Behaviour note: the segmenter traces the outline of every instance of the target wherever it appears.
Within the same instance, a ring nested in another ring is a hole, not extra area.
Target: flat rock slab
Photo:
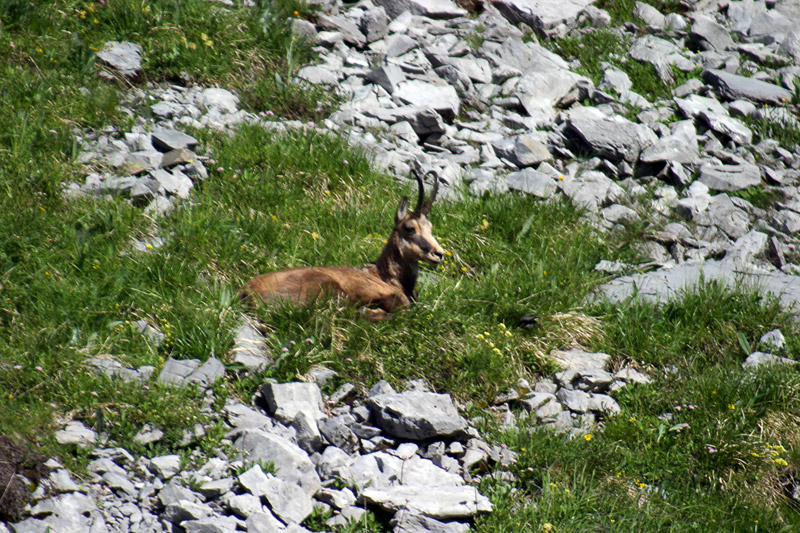
[[[449,395],[418,391],[409,391],[402,393],[388,393],[375,395],[368,398],[366,402],[376,419],[377,425],[390,435],[394,437],[416,440],[449,437],[464,431],[467,427],[467,421],[460,416]]]
[[[237,364],[241,364],[249,370],[256,371],[261,371],[274,362],[272,358],[264,338],[261,334],[250,322],[245,319],[242,322],[236,332],[234,340],[233,357],[233,362]]]
[[[427,82],[420,80],[407,80],[398,84],[393,94],[397,99],[406,104],[418,106],[428,106],[444,116],[453,117],[458,115],[460,101],[455,88],[445,83],[437,84]]]
[[[172,129],[157,130],[151,134],[151,140],[154,148],[165,153],[177,149],[187,148],[191,150],[198,144],[198,140],[191,136],[180,131]]]
[[[464,16],[469,13],[451,0],[375,0],[375,4],[384,7],[389,18],[393,19],[405,11],[409,11],[413,14],[435,19],[449,19]]]
[[[636,124],[625,119],[618,120],[578,118],[569,120],[566,132],[598,154],[616,160],[624,160],[630,162],[635,162],[643,150],[657,140],[655,134],[644,125]]]
[[[542,33],[546,33],[561,24],[572,24],[583,9],[592,4],[594,0],[566,0],[559,2],[554,2],[546,0],[494,0],[493,5],[513,24],[523,23]]]
[[[759,167],[751,164],[731,165],[717,165],[705,164],[700,166],[700,172],[699,181],[708,187],[711,191],[736,191],[759,185],[761,182],[761,175]]]
[[[748,356],[742,365],[742,369],[753,368],[764,365],[787,364],[792,365],[797,363],[797,361],[787,358],[774,355],[769,353],[761,352],[754,352]]]
[[[247,430],[234,442],[234,447],[245,452],[245,463],[252,463],[260,461],[272,462],[276,469],[276,476],[286,481],[299,484],[310,496],[322,487],[314,465],[305,452],[293,443],[276,435],[257,430]]]
[[[59,444],[75,444],[81,448],[85,448],[94,444],[97,436],[95,432],[79,421],[70,421],[63,429],[56,432],[55,435],[56,439]]]
[[[686,291],[711,281],[716,281],[731,289],[757,290],[761,293],[770,294],[778,298],[782,306],[793,313],[795,320],[800,321],[800,276],[794,276],[776,272],[758,272],[726,261],[707,261],[699,264],[685,264],[670,269],[621,277],[601,286],[595,295],[596,299],[607,298],[610,302],[619,303],[635,295],[643,301],[661,303],[679,297]]]
[[[591,369],[604,369],[608,363],[611,357],[609,354],[601,353],[592,353],[577,349],[569,350],[554,350],[549,354],[556,362],[566,369],[578,370]]]
[[[553,176],[528,168],[521,171],[509,174],[506,179],[506,184],[509,189],[516,190],[542,198],[546,199],[552,197],[558,188]]]
[[[791,101],[793,95],[791,91],[779,86],[754,78],[741,76],[722,70],[709,69],[702,73],[703,80],[714,88],[717,93],[732,100],[746,99],[761,103],[780,104]]]
[[[141,55],[142,49],[140,45],[130,42],[124,42],[110,41],[105,44],[102,50],[98,51],[97,56],[101,63],[115,70],[123,77],[133,80],[138,78],[141,74]]]
[[[319,387],[316,383],[295,382],[282,384],[268,383],[262,385],[261,390],[270,414],[282,422],[288,425],[292,423],[299,412],[303,412],[312,419],[318,421],[324,417],[322,396]]]
[[[360,499],[391,512],[397,512],[404,508],[413,513],[425,515],[437,519],[460,519],[473,517],[480,512],[491,512],[492,506],[488,498],[478,493],[477,488],[468,486],[448,487],[424,487],[397,486],[384,489],[368,488],[361,492]]]

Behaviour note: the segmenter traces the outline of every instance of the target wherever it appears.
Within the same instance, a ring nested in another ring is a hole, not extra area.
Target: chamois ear
[[[396,212],[395,221],[395,225],[398,225],[405,217],[407,213],[408,207],[408,196],[403,196]]]

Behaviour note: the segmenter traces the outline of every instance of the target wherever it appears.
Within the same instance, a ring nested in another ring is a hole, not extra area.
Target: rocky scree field
[[[223,2],[4,2],[0,7],[0,117],[0,308],[0,532],[57,531],[693,531],[792,531],[798,528],[798,480],[797,267],[800,71],[800,5],[796,1],[560,2],[557,10],[528,1]],[[442,190],[431,214],[435,234],[448,253],[443,265],[422,271],[418,304],[381,323],[364,321],[357,310],[334,302],[243,309],[236,290],[257,273],[299,265],[362,264],[379,256],[401,195],[417,193],[408,172],[416,162],[442,176]]]

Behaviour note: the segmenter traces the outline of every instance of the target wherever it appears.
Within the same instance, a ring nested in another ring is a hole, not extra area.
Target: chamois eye
[[[404,231],[410,234],[414,234],[415,232],[415,227],[412,225],[404,225],[403,227]]]

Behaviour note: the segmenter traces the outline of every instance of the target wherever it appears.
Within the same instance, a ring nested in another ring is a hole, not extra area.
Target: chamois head
[[[424,196],[424,181],[420,170],[414,170],[414,174],[418,184],[418,197],[416,206],[412,212],[408,213],[408,197],[404,195],[396,212],[394,232],[389,240],[395,243],[406,264],[415,265],[419,260],[434,264],[440,263],[443,259],[444,251],[432,234],[432,225],[427,216],[433,204],[439,185],[439,177],[436,172],[430,171],[424,175],[433,175],[434,182],[433,189],[426,202]]]

